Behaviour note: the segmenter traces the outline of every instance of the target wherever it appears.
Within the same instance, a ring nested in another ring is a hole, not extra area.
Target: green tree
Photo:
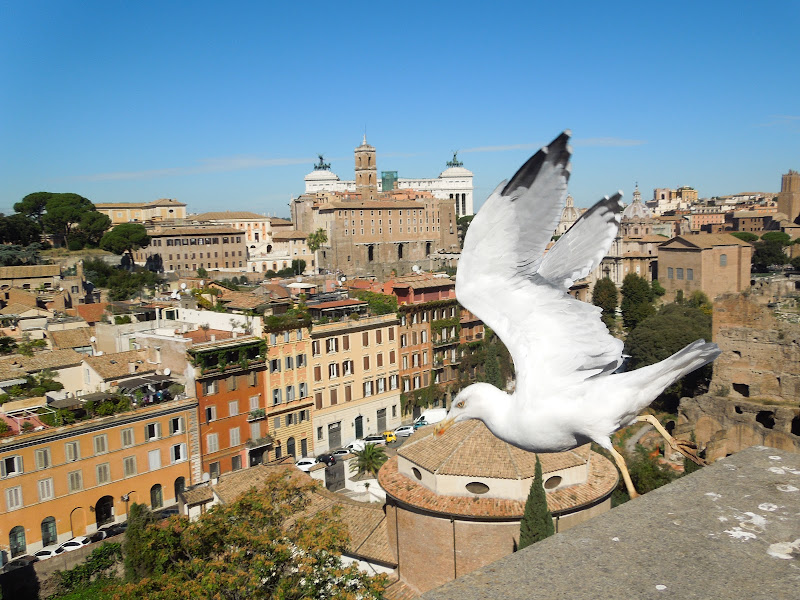
[[[7,336],[0,336],[0,355],[6,355],[11,354],[15,352],[18,346],[16,341],[14,338]]]
[[[111,219],[106,215],[96,210],[92,210],[85,213],[82,217],[78,226],[78,230],[83,236],[88,244],[92,246],[97,247],[105,233],[111,226]]]
[[[316,231],[310,234],[307,239],[307,244],[309,249],[312,253],[317,251],[325,244],[329,241],[326,233],[323,228],[318,228]]]
[[[26,195],[21,201],[14,204],[14,211],[35,221],[39,225],[40,231],[42,228],[42,218],[46,210],[47,202],[51,199],[54,194],[49,192],[37,192]]]
[[[547,504],[546,493],[544,489],[541,463],[537,454],[534,479],[529,492],[520,526],[520,535],[518,549],[522,549],[530,545],[553,535],[554,531],[552,516]]]
[[[618,291],[616,286],[610,278],[606,277],[597,281],[594,286],[592,293],[592,303],[602,309],[602,319],[608,328],[612,329],[614,325],[616,317],[616,311],[618,304]]]
[[[370,474],[376,476],[381,467],[388,459],[384,447],[376,444],[367,444],[362,451],[355,451],[356,460],[351,462],[350,467],[350,471],[359,475]]]
[[[623,298],[621,304],[621,308],[623,324],[628,330],[632,329],[640,322],[655,313],[655,309],[652,304],[654,297],[653,291],[646,279],[634,273],[630,273],[624,278],[621,291]]]
[[[136,582],[152,573],[152,565],[147,561],[142,560],[147,554],[151,536],[147,526],[155,522],[155,517],[146,505],[137,503],[132,503],[128,511],[127,518],[128,525],[123,545],[125,576],[128,581]]]
[[[460,245],[463,247],[464,241],[469,227],[475,215],[465,215],[457,219],[458,233]]]
[[[484,381],[496,387],[501,390],[505,389],[498,358],[498,352],[497,345],[493,343],[488,343],[486,350],[486,354],[484,376]]]
[[[785,232],[779,231],[771,231],[764,233],[761,237],[761,241],[772,242],[777,242],[784,246],[791,245],[791,236]]]
[[[752,271],[759,273],[763,273],[768,272],[770,266],[787,264],[788,259],[784,251],[784,247],[781,242],[772,240],[753,242],[754,250],[752,260]]]
[[[670,482],[680,476],[667,468],[661,466],[657,461],[656,457],[652,455],[650,451],[641,445],[637,445],[634,459],[628,463],[630,476],[636,490],[642,494],[649,492]]]
[[[376,599],[382,597],[386,577],[371,577],[359,571],[356,565],[344,566],[340,556],[349,541],[346,526],[337,519],[335,511],[307,512],[315,483],[302,483],[287,473],[272,475],[261,489],[253,489],[234,502],[218,505],[192,523],[177,516],[145,528],[140,542],[126,559],[139,565],[133,574],[142,578],[114,589],[114,597],[120,600],[172,600],[176,598],[212,598],[216,600],[267,599],[285,600],[351,598]]]
[[[750,232],[740,231],[731,232],[731,236],[732,235],[743,241],[751,243],[756,241],[760,238],[758,236]]]
[[[353,294],[357,299],[365,301],[369,304],[370,312],[375,315],[380,315],[396,313],[398,309],[397,297],[390,294],[385,294],[364,290],[356,291]]]
[[[12,244],[24,246],[39,242],[41,238],[41,228],[36,221],[22,214],[16,214],[6,217],[0,213],[0,243],[7,244]]]
[[[208,277],[208,273],[206,269],[201,266],[201,267],[197,269],[197,276],[201,278],[205,279]]]
[[[293,274],[300,275],[304,273],[306,266],[306,261],[301,259],[292,259],[291,267]]]
[[[131,264],[135,266],[133,252],[148,245],[151,239],[144,226],[138,223],[123,223],[116,226],[104,235],[100,241],[100,247],[117,255],[129,254]]]
[[[92,202],[86,198],[74,193],[60,193],[51,195],[46,204],[46,211],[42,219],[43,230],[62,240],[67,246],[74,228],[84,217],[86,213],[96,210]]]

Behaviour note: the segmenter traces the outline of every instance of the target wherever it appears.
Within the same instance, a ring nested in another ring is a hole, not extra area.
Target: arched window
[[[296,456],[295,440],[294,437],[289,437],[286,443],[286,449],[287,455],[294,457]]]
[[[720,266],[727,266],[727,255],[725,254],[721,254],[720,257]]]
[[[54,516],[49,516],[44,519],[41,524],[42,544],[44,546],[54,545],[57,541],[57,537],[56,522]]]
[[[178,500],[178,496],[185,490],[185,477],[179,477],[175,480],[174,485],[175,499]]]
[[[150,493],[151,503],[151,507],[154,509],[161,508],[163,505],[163,500],[162,487],[160,484],[156,484],[151,487]]]
[[[25,531],[22,526],[16,526],[10,530],[9,535],[10,554],[12,558],[26,553],[27,549],[26,544]]]

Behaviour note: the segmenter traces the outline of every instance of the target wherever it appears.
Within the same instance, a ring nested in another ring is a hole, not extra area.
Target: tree
[[[16,214],[6,217],[0,213],[0,243],[7,244],[14,244],[25,246],[39,242],[41,238],[41,228],[36,221],[22,214]]]
[[[262,599],[281,599],[285,600],[351,598],[376,599],[382,596],[386,577],[371,577],[359,571],[356,565],[345,566],[339,554],[347,548],[348,535],[346,526],[336,519],[335,511],[307,512],[315,484],[300,482],[288,473],[270,475],[262,489],[252,489],[235,502],[217,505],[194,522],[178,517],[147,526],[129,560],[140,567],[133,573],[141,578],[113,589],[114,597],[122,600],[146,598],[150,600],[171,600],[175,598],[213,598],[217,600]]]
[[[140,561],[141,557],[146,554],[150,536],[148,532],[148,526],[155,522],[155,517],[145,504],[133,503],[128,511],[126,536],[123,545],[125,574],[126,580],[135,582],[150,574],[152,570],[151,565]]]
[[[291,265],[292,272],[296,275],[302,275],[305,271],[306,265],[306,261],[299,259],[293,259]]]
[[[122,255],[128,252],[131,264],[135,265],[133,254],[134,251],[147,246],[151,239],[144,226],[138,223],[123,223],[116,226],[110,231],[105,234],[100,241],[100,247],[115,254]]]
[[[612,329],[614,325],[616,317],[616,309],[618,305],[618,291],[616,286],[610,278],[606,277],[597,281],[594,286],[592,293],[592,303],[602,309],[602,319],[608,328]]]
[[[42,245],[34,243],[26,247],[18,245],[12,245],[0,244],[0,266],[34,265],[39,263],[39,251]]]
[[[742,231],[737,231],[735,232],[731,232],[731,236],[732,235],[743,241],[751,243],[756,241],[760,238],[758,236],[750,232]]]
[[[103,235],[111,226],[111,219],[106,215],[96,210],[92,210],[84,214],[81,218],[78,228],[80,232],[88,243],[93,246],[98,246]]]
[[[388,459],[385,450],[382,446],[375,444],[367,444],[363,450],[355,452],[357,459],[350,464],[350,471],[359,475],[368,473],[376,476],[381,467]]]
[[[761,237],[761,241],[772,242],[777,242],[784,246],[791,245],[791,236],[785,232],[779,231],[772,231],[764,233]]]
[[[621,292],[623,297],[621,305],[623,324],[627,329],[633,329],[640,322],[655,313],[655,309],[652,304],[654,297],[653,291],[646,279],[634,273],[630,273],[624,278]]]
[[[530,545],[553,535],[554,531],[552,516],[547,504],[546,493],[544,489],[541,463],[537,454],[534,479],[529,492],[520,526],[520,535],[518,549],[522,549]]]
[[[68,245],[73,228],[79,223],[86,213],[96,210],[92,202],[86,198],[74,193],[60,193],[51,195],[46,204],[46,212],[42,218],[42,224],[45,231],[61,239]]]
[[[312,253],[317,251],[325,244],[329,241],[326,233],[323,228],[318,228],[316,231],[310,234],[307,239],[307,244],[309,249]]]
[[[37,192],[26,195],[20,202],[14,204],[14,208],[15,212],[19,213],[33,220],[42,228],[42,218],[45,212],[47,203],[55,194],[48,192]]]
[[[768,272],[770,266],[777,265],[782,265],[786,263],[788,259],[784,252],[783,245],[781,242],[773,240],[762,241],[764,240],[753,243],[754,249],[752,260],[752,271],[759,273]]]
[[[16,341],[14,338],[7,336],[0,336],[0,354],[3,355],[11,354],[15,352],[18,346]]]
[[[368,302],[370,312],[375,315],[380,315],[396,313],[398,309],[397,297],[390,294],[385,294],[364,290],[359,291],[355,291],[354,296],[358,299]]]
[[[505,389],[498,358],[498,352],[497,345],[492,343],[487,344],[486,354],[484,376],[483,380],[501,390]]]
[[[468,229],[475,215],[467,215],[458,218],[457,221],[459,241],[461,246],[463,247],[464,241],[468,231]]]
[[[201,267],[197,269],[197,276],[201,278],[205,279],[208,277],[208,273],[206,269],[201,266]]]

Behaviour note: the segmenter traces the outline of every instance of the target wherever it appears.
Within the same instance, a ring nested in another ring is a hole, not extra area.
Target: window
[[[322,440],[323,438],[323,429],[322,427],[318,427],[317,430],[317,440]]]
[[[398,387],[398,375],[390,375],[389,380],[390,391],[391,390],[396,390]]]
[[[212,434],[207,434],[206,438],[206,442],[207,450],[210,453],[219,451],[218,433],[214,433]]]
[[[382,342],[382,330],[379,329],[375,331],[376,343],[377,344],[381,344]]]
[[[18,455],[14,455],[5,458],[0,461],[0,472],[2,477],[6,477],[21,474],[23,471],[23,466],[22,457]]]
[[[76,471],[68,472],[68,486],[69,492],[74,492],[79,491],[83,489],[82,478],[82,471],[78,470]]]
[[[321,368],[321,366],[317,365],[314,368],[314,381],[318,381],[316,382],[322,381]]]
[[[306,366],[306,356],[305,354],[301,354],[296,356],[296,364],[298,368],[301,368]]]
[[[169,420],[169,429],[170,435],[178,434],[183,433],[185,428],[184,421],[184,417],[176,417]]]
[[[240,433],[240,427],[234,427],[229,430],[229,441],[231,447],[239,446],[241,444]]]
[[[366,381],[363,385],[363,392],[364,397],[368,397],[372,395],[373,393],[373,382],[371,381]]]
[[[668,267],[667,271],[667,275],[668,279],[673,279],[674,277],[674,271],[673,267]]]
[[[335,406],[338,402],[338,388],[334,388],[330,390],[330,404]]]
[[[150,471],[154,471],[161,468],[161,457],[160,450],[156,449],[148,452],[148,467]]]
[[[297,329],[296,332],[296,339],[297,341],[301,341],[303,338],[303,333],[302,329]]]
[[[259,408],[260,400],[260,396],[258,395],[254,395],[256,396],[251,396],[249,399],[249,406],[250,410],[254,410]]]
[[[313,340],[312,343],[312,356],[319,356],[320,354],[320,344],[318,340]]]
[[[720,257],[720,266],[727,266],[727,255],[725,254],[721,254]]]
[[[330,354],[330,353],[334,353],[338,351],[338,338],[328,338],[326,341],[326,352]]]
[[[259,439],[261,436],[261,422],[254,422],[249,424],[250,430],[250,439],[253,440]]]
[[[384,378],[380,378],[376,380],[377,386],[377,393],[383,393],[385,390],[386,379]]]
[[[54,498],[54,494],[53,479],[48,477],[47,479],[39,480],[38,483],[38,489],[39,501],[45,501],[50,500]]]
[[[285,369],[288,370],[293,369],[293,358],[292,356],[288,356],[286,357],[285,358]]]
[[[145,440],[150,441],[161,437],[161,427],[160,423],[151,423],[146,425],[145,426]]]
[[[23,507],[23,503],[22,494],[22,490],[21,486],[17,486],[6,489],[6,506],[8,511],[15,510]],[[14,556],[13,552],[11,556]]]
[[[423,351],[422,356],[422,363],[423,365],[427,365],[428,363],[428,355],[427,351]]]
[[[203,395],[207,396],[212,395],[218,393],[218,383],[217,379],[212,381],[203,381],[202,386]]]
[[[231,463],[232,471],[237,471],[241,469],[242,467],[241,456],[237,455],[231,458]]]
[[[419,389],[420,387],[420,378],[418,375],[413,377],[413,389]]]
[[[294,386],[287,386],[286,389],[286,401],[289,402],[293,401],[295,398],[295,390]]]
[[[231,401],[228,403],[229,409],[229,416],[235,416],[239,414],[239,404],[238,400],[233,400],[235,401]]]
[[[110,471],[110,467],[109,463],[103,463],[96,466],[96,479],[97,485],[101,485],[109,483],[111,480]]]
[[[420,343],[424,344],[427,343],[428,339],[427,335],[427,331],[424,330],[420,332]]]
[[[270,345],[272,346],[277,345],[277,334],[275,333],[270,333]]]
[[[39,470],[49,468],[52,464],[51,456],[49,448],[43,448],[45,449],[35,450],[35,459],[36,469]]]
[[[256,371],[251,371],[247,373],[247,377],[248,385],[251,387],[256,387],[258,384],[258,372]]]
[[[322,408],[322,393],[320,392],[316,392],[315,395],[315,406],[317,410],[323,409]]]
[[[205,408],[205,410],[206,422],[210,422],[216,420],[217,416],[216,415],[216,407],[214,406],[209,406]]]
[[[107,435],[103,433],[102,435],[94,436],[93,440],[94,450],[95,455],[102,454],[108,452]]]
[[[389,354],[389,364],[396,364],[396,355],[394,350],[391,350]]]
[[[377,367],[379,367],[379,368],[383,366],[383,355],[382,353],[378,353],[376,357]]]
[[[281,363],[280,359],[272,359],[270,362],[270,373],[280,372],[281,368]]]
[[[337,378],[339,375],[339,365],[336,363],[330,363],[329,366],[329,378],[332,379]]]
[[[410,381],[408,377],[404,377],[403,382],[403,392],[409,392],[410,390]]]
[[[400,344],[401,348],[407,347],[408,343],[407,342],[407,338],[408,338],[407,334],[402,334],[400,337]]]
[[[65,445],[65,454],[67,462],[72,462],[80,459],[80,447],[78,442],[66,442]]]
[[[403,370],[409,369],[408,368],[408,355],[403,355],[402,360],[402,366]]]
[[[689,268],[687,268],[686,273],[686,279],[691,281],[692,279],[693,281],[693,269]]]
[[[353,361],[351,360],[347,360],[342,363],[342,368],[344,377],[345,376],[349,376],[353,374]]]
[[[343,350],[348,351],[349,349],[349,335],[345,335],[343,336],[342,337],[342,346]]]
[[[362,346],[364,347],[368,347],[369,345],[369,333],[368,331],[364,331],[363,333],[362,331]]]
[[[187,459],[187,445],[184,443],[171,446],[170,451],[170,458],[171,464],[184,461]]]
[[[397,415],[397,405],[393,405],[392,408],[392,416],[394,419]]]
[[[217,460],[217,462],[214,462],[209,465],[210,476],[213,480],[214,479],[218,478],[220,474],[220,464]]]
[[[347,384],[344,388],[345,394],[345,402],[350,402],[352,399],[352,386]]]
[[[282,390],[280,389],[273,389],[273,405],[282,403]]]
[[[363,366],[364,370],[369,370],[370,368],[370,363],[369,356],[364,356],[363,359]]]
[[[677,279],[679,280],[683,280],[684,272],[683,268],[677,268],[676,271]]]
[[[281,424],[281,420],[280,417],[274,417],[273,428],[274,429],[276,430],[280,428]]]
[[[228,391],[233,391],[237,390],[238,386],[238,377],[235,375],[229,375],[226,380],[226,384]]]
[[[284,334],[284,343],[286,343],[290,342],[290,333],[289,331],[285,331]]]
[[[388,329],[388,337],[389,341],[394,341],[395,337],[394,330],[393,326]]]
[[[305,382],[301,382],[299,385],[299,389],[298,394],[299,394],[299,398],[304,398],[308,396],[307,388],[307,384]]]
[[[126,428],[121,430],[121,439],[122,447],[126,448],[134,445],[134,432],[133,428]]]

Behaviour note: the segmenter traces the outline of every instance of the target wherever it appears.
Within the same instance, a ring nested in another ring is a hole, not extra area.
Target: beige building
[[[778,196],[778,212],[787,216],[791,224],[797,224],[800,219],[800,173],[794,170],[788,170],[790,171],[782,176],[781,190]]]
[[[242,231],[223,225],[209,226],[157,226],[147,232],[151,237],[150,245],[133,253],[136,263],[144,263],[154,270],[163,272],[194,273],[201,267],[207,270],[242,271],[246,270],[247,248]]]
[[[397,428],[401,423],[401,418],[398,346],[398,318],[392,314],[314,325],[311,336],[311,359],[312,373],[311,386],[314,403],[313,419],[314,435],[314,449],[316,454],[344,446],[358,438]]]
[[[167,221],[186,218],[186,204],[173,199],[159,199],[154,202],[146,203],[101,203],[95,204],[96,209],[110,218],[113,225],[130,222],[137,222],[141,223],[157,221]]]
[[[679,236],[661,245],[658,250],[659,281],[666,290],[665,300],[673,301],[680,290],[687,299],[696,289],[703,292],[713,299],[725,293],[737,293],[749,288],[753,246],[729,234],[699,234],[687,236]]]

